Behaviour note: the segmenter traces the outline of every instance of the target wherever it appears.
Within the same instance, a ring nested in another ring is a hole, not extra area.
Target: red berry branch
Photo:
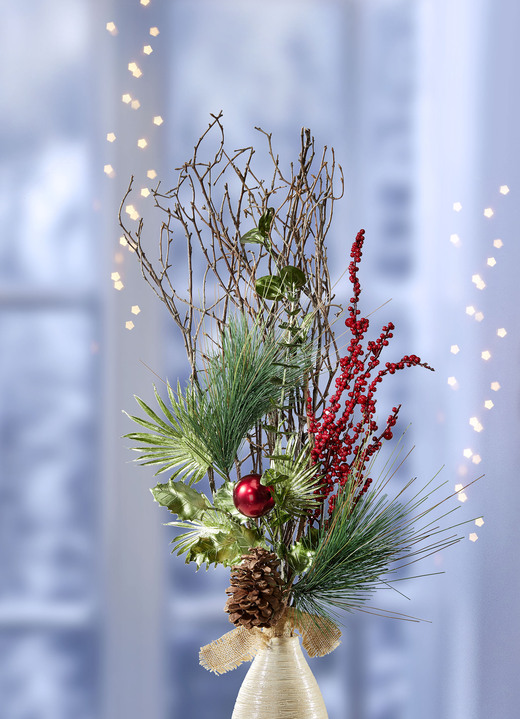
[[[396,424],[400,406],[393,407],[381,432],[375,419],[377,400],[375,396],[377,388],[387,374],[393,374],[404,367],[421,366],[433,371],[431,367],[416,355],[405,355],[399,362],[388,362],[380,369],[380,355],[393,336],[394,324],[384,325],[378,339],[367,341],[366,352],[363,348],[364,339],[369,328],[369,319],[360,316],[360,311],[357,307],[361,291],[358,274],[364,240],[364,230],[360,230],[352,246],[349,276],[353,291],[345,324],[351,334],[347,355],[339,360],[340,373],[335,381],[336,391],[330,398],[320,420],[316,419],[310,397],[307,404],[308,428],[310,433],[314,435],[314,444],[311,454],[312,462],[320,464],[323,472],[323,486],[319,492],[328,499],[330,513],[334,508],[338,489],[346,483],[352,471],[356,472],[355,492],[354,501],[367,491],[372,480],[364,475],[369,458],[381,447],[383,440],[391,439],[393,435],[392,429]]]

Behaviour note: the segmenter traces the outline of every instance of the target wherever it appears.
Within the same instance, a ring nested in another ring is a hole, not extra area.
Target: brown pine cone
[[[231,585],[226,591],[229,597],[224,608],[229,614],[229,620],[237,626],[243,626],[249,629],[256,627],[262,627],[267,628],[273,626],[281,616],[285,608],[284,583],[278,571],[280,561],[274,553],[260,547],[250,548],[248,554],[243,555],[241,564],[232,568],[231,573]]]

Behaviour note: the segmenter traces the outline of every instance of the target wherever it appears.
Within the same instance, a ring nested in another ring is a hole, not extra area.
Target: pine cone
[[[278,571],[280,561],[275,554],[261,547],[250,548],[248,555],[243,555],[241,564],[232,568],[231,573],[231,586],[225,591],[229,596],[224,609],[229,613],[231,622],[238,626],[243,626],[248,629],[255,627],[271,627],[279,620],[285,608],[283,585],[283,581]]]

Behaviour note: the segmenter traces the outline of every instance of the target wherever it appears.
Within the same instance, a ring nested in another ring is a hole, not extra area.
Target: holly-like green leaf
[[[289,564],[296,574],[298,575],[302,574],[310,568],[313,562],[316,550],[309,547],[307,543],[303,541],[299,541],[298,543],[294,544],[286,554]]]
[[[280,278],[277,275],[262,276],[255,281],[255,289],[258,295],[259,295],[265,299],[274,300],[279,300],[284,298],[284,285]]]
[[[177,515],[179,519],[190,520],[202,519],[206,510],[212,509],[212,505],[204,494],[198,492],[181,481],[170,481],[164,484],[159,483],[151,491],[155,499],[160,505],[164,506]]]
[[[204,517],[204,521],[196,520],[189,522],[176,521],[169,523],[169,525],[190,530],[173,539],[173,551],[177,551],[177,555],[186,554],[186,563],[195,562],[198,569],[205,563],[207,569],[211,564],[229,566],[239,563],[242,556],[251,547],[265,544],[258,530],[247,527],[226,516],[219,512],[207,512]]]
[[[292,287],[293,288],[298,289],[302,287],[306,284],[306,276],[302,270],[294,266],[289,265],[282,268],[279,273],[280,278],[283,283]]]
[[[244,521],[244,516],[235,507],[233,499],[233,494],[234,484],[231,482],[224,482],[214,495],[214,506],[219,509],[232,515],[240,521]]]

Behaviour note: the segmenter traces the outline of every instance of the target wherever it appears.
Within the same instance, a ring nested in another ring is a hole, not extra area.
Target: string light
[[[494,404],[492,400],[486,400],[484,403],[484,407],[489,410],[493,408]]]
[[[153,51],[153,49],[151,45],[145,45],[143,48],[143,53],[147,55],[150,55]]]
[[[151,169],[147,171],[147,177],[150,179],[155,179],[157,176],[157,174],[155,170],[153,169]]]
[[[138,99],[134,99],[133,101],[132,99],[131,105],[132,109],[136,110],[140,108],[141,105],[139,100]]]
[[[113,165],[107,164],[105,165],[104,166],[104,172],[111,178],[115,177],[115,172],[112,166]]]
[[[477,289],[481,290],[485,288],[486,286],[485,282],[484,282],[479,274],[475,274],[473,275],[472,276],[472,282],[476,285]]]
[[[503,241],[500,239],[495,239],[493,243],[493,244],[495,248],[500,249],[502,246],[503,248]]]
[[[130,94],[128,93],[126,93],[122,95],[122,101],[127,104],[128,104],[131,102],[132,98]]]
[[[111,21],[106,23],[106,29],[110,34],[114,36],[118,34],[118,30],[114,22]]]
[[[481,352],[481,358],[486,361],[487,361],[491,358],[491,354],[488,349]]]
[[[456,212],[460,212],[462,209],[462,204],[459,202],[454,202],[453,205],[453,210]]]
[[[469,540],[473,542],[476,542],[478,539],[478,535],[474,532],[473,532],[469,534]]]
[[[471,459],[474,464],[478,464],[481,462],[481,458],[480,455],[476,454],[474,454]]]
[[[497,336],[499,336],[501,338],[505,337],[507,334],[507,332],[505,328],[500,328],[498,329],[497,330]]]
[[[484,318],[484,314],[480,311],[478,312],[476,312],[474,318],[477,322],[481,322]]]
[[[490,388],[494,391],[499,391],[501,387],[500,383],[497,381],[493,381],[490,386]]]
[[[158,126],[160,126],[164,122],[163,118],[159,115],[153,118],[153,123]]]
[[[142,188],[140,192],[141,196],[146,197],[148,197],[150,194],[150,190],[147,188]]]
[[[458,389],[459,386],[457,381],[455,377],[453,376],[452,376],[448,378],[447,383],[454,389]]]
[[[487,258],[487,264],[488,266],[493,267],[496,265],[496,260],[494,257],[491,257]]]
[[[123,281],[119,280],[118,281],[114,283],[114,288],[119,291],[123,289],[124,287]]]
[[[458,234],[451,234],[450,237],[450,242],[455,246],[460,248],[461,242],[460,238]]]
[[[503,195],[507,195],[510,191],[509,187],[506,185],[501,185],[499,189],[499,192]]]
[[[135,325],[134,325],[133,321],[129,320],[130,321],[126,321],[125,325],[126,329],[131,330],[133,329]]]
[[[485,523],[483,518],[482,517],[475,519],[475,525],[478,527],[482,527],[484,524]]]
[[[142,311],[138,305],[133,305],[131,309],[132,314],[137,315]]]
[[[140,138],[137,142],[138,147],[141,149],[143,149],[147,147],[148,143],[146,139],[144,138]]]
[[[160,33],[159,29],[156,27],[151,27],[149,31],[149,34],[154,37],[157,37]]]
[[[475,307],[473,306],[467,306],[466,309],[466,314],[470,315],[471,316],[475,314]]]
[[[490,218],[494,215],[494,212],[492,208],[486,208],[483,213],[485,217]]]
[[[468,459],[472,457],[473,453],[473,452],[470,448],[466,448],[463,452],[463,456]]]
[[[452,345],[450,349],[451,353],[455,355],[459,353],[460,349],[458,345],[454,344],[455,345]]]
[[[130,62],[128,65],[128,69],[132,74],[134,77],[138,78],[142,76],[142,72],[138,65],[134,62]]]
[[[116,136],[115,133],[111,132],[109,133],[107,133],[106,137],[107,141],[112,143],[113,142],[116,140]]]

